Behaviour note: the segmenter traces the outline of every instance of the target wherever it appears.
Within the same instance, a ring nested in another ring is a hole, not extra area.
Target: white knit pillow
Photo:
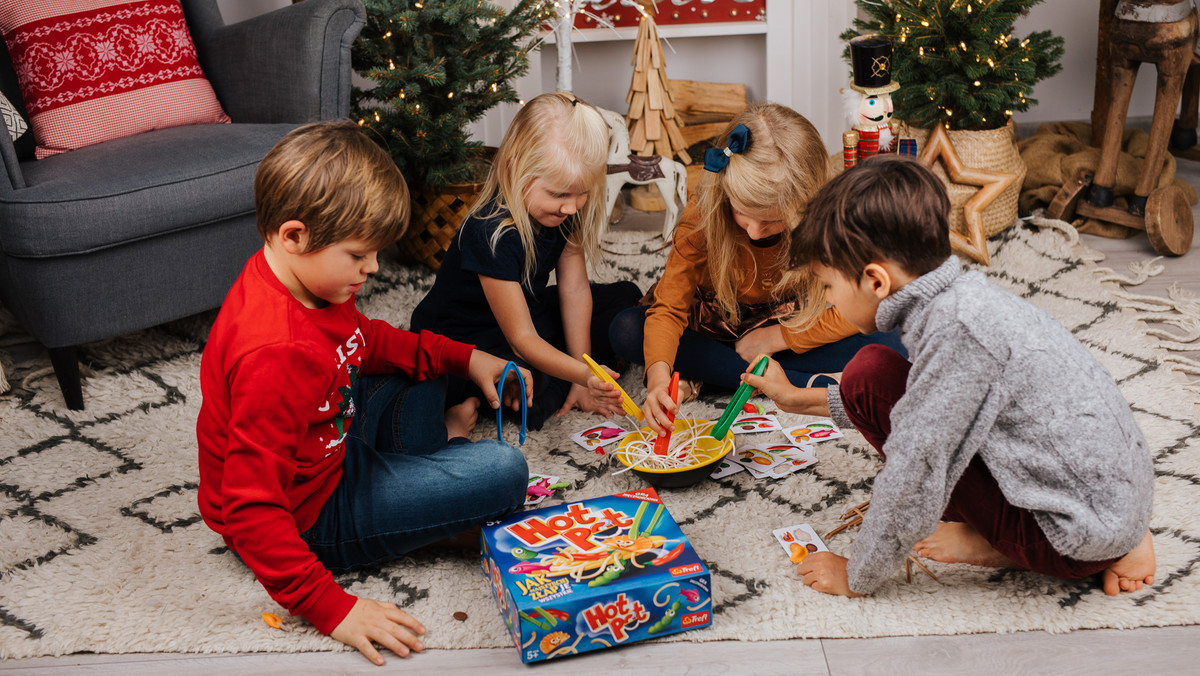
[[[0,117],[7,128],[10,138],[14,141],[27,131],[27,124],[17,110],[3,94],[0,94]]]

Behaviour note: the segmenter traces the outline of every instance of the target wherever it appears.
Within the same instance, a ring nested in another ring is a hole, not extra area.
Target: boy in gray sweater
[[[1101,574],[1104,592],[1136,591],[1153,582],[1155,560],[1149,526],[1154,476],[1147,445],[1112,377],[1054,317],[991,283],[979,272],[962,273],[958,259],[950,255],[947,196],[939,179],[912,159],[880,155],[833,179],[815,196],[792,240],[793,267],[808,266],[824,287],[829,301],[864,333],[899,328],[912,362],[883,346],[867,346],[845,367],[840,384],[825,391],[793,388],[774,363],[761,378],[748,373],[742,378],[792,413],[828,414],[843,425],[854,425],[885,459],[850,560],[827,552],[809,556],[797,567],[806,584],[825,593],[859,596],[873,592],[896,571],[910,552],[942,562],[1021,568],[1070,580]]]

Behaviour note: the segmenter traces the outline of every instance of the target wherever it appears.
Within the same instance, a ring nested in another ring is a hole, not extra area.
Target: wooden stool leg
[[[1088,202],[1096,206],[1111,206],[1120,149],[1129,105],[1136,78],[1139,62],[1131,62],[1113,55],[1108,113],[1101,148],[1101,158],[1093,182],[1093,186],[1089,194]]]
[[[1093,107],[1091,115],[1092,133],[1090,144],[1094,147],[1101,147],[1103,139],[1103,132],[1107,125],[1107,119],[1111,104],[1109,90],[1111,71],[1111,65],[1109,59],[1109,40],[1111,25],[1115,17],[1115,10],[1118,0],[1102,0],[1099,4],[1098,35]]]
[[[1175,58],[1159,63],[1155,104],[1149,136],[1149,145],[1135,192],[1141,203],[1140,205],[1131,204],[1130,212],[1144,216],[1144,201],[1155,188],[1167,148],[1171,126],[1173,125],[1175,112],[1179,104],[1187,63]],[[1187,58],[1190,62],[1190,53]]]
[[[1179,150],[1187,150],[1197,145],[1197,128],[1200,124],[1200,67],[1193,58],[1184,80],[1181,96],[1181,113],[1171,132],[1170,147]]]

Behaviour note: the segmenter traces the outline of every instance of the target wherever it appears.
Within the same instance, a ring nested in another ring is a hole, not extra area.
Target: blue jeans
[[[869,334],[859,334],[800,353],[785,349],[771,356],[780,364],[791,383],[798,387],[826,387],[834,382],[832,378],[816,374],[841,372],[862,346],[873,344],[881,344],[892,348],[903,356],[907,354],[899,339],[898,331]],[[675,362],[675,370],[679,372],[681,378],[732,389],[740,384],[740,376],[751,366],[736,351],[734,342],[720,341],[686,328],[680,339]],[[650,306],[637,306],[619,313],[610,326],[610,341],[617,355],[633,363],[645,363],[643,354],[645,316]]]
[[[444,418],[445,378],[415,382],[401,376],[364,376],[353,386],[352,395],[357,412],[346,439],[343,477],[321,511],[315,524],[301,536],[321,562],[332,571],[348,570],[387,561],[481,523],[501,518],[523,506],[529,473],[521,451],[494,438],[473,442],[459,437],[448,441]]]

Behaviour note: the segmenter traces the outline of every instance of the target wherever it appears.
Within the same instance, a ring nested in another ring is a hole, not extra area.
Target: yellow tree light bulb
[[[389,60],[389,70],[394,70],[395,68],[394,62],[391,60]]]

